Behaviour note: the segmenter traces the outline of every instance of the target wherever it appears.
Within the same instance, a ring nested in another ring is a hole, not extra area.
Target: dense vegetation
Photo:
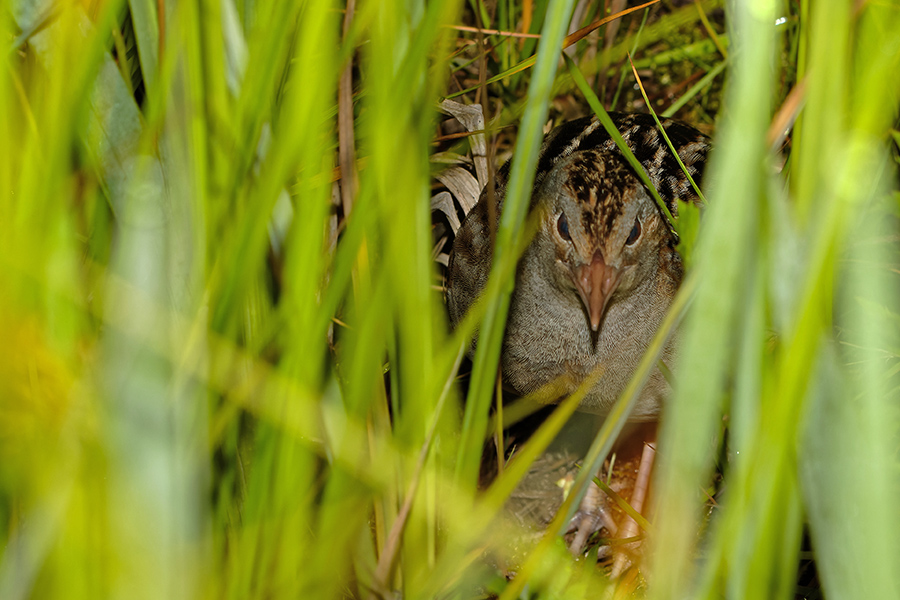
[[[714,137],[716,150],[705,179],[706,208],[696,241],[681,222],[691,267],[671,321],[682,320],[682,350],[661,432],[649,545],[642,567],[612,585],[652,598],[900,598],[900,194],[897,180],[900,8],[895,0],[660,1],[566,39],[566,34],[625,7],[617,0],[419,1],[238,0],[179,2],[23,0],[4,4],[0,26],[8,46],[0,78],[0,482],[0,598],[126,598],[469,597],[594,597],[610,586],[606,566],[572,559],[554,528],[507,573],[494,566],[508,558],[510,534],[497,523],[504,501],[574,406],[564,402],[485,491],[476,489],[484,441],[498,428],[489,420],[509,277],[524,230],[515,210],[500,224],[496,276],[478,321],[449,333],[441,294],[439,257],[449,220],[430,201],[444,188],[432,178],[470,153],[472,136],[439,111],[440,99],[482,104],[491,165],[514,153],[511,188],[528,189],[533,157],[546,123],[591,113],[579,76],[607,110],[655,111],[691,122]],[[599,435],[586,462],[600,463],[627,415],[628,393]],[[457,382],[464,348],[477,325],[485,342],[463,393]],[[591,469],[583,469],[570,497],[577,499]]]

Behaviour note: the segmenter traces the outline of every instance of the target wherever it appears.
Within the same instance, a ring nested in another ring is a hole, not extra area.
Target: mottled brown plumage
[[[535,236],[519,261],[502,350],[501,363],[505,386],[520,394],[527,394],[554,380],[561,385],[561,394],[570,393],[597,368],[602,374],[581,405],[582,410],[605,415],[627,384],[663,318],[682,279],[682,262],[675,249],[675,240],[658,206],[597,120],[588,118],[565,123],[546,135],[540,154],[531,203],[539,222]],[[485,288],[492,260],[491,231],[503,206],[509,163],[498,172],[493,195],[485,191],[460,228],[451,253],[447,285],[448,304],[452,323],[457,324]],[[674,215],[678,213],[678,200],[697,202],[697,197],[649,115],[613,115],[615,124]],[[664,127],[688,170],[698,183],[708,149],[708,140],[694,128],[674,121],[664,121]],[[656,417],[668,386],[658,369],[649,378],[631,416],[635,421]],[[675,348],[671,341],[663,352],[663,361],[670,362]],[[493,220],[488,205],[489,197],[496,202]]]

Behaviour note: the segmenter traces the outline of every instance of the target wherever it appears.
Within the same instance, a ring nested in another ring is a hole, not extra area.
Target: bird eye
[[[641,226],[640,221],[636,218],[632,229],[628,237],[625,242],[626,246],[630,246],[634,245],[637,241],[641,234]]]
[[[571,238],[569,230],[567,219],[564,213],[561,213],[557,221],[557,227],[559,234],[563,239],[567,241],[571,241]]]

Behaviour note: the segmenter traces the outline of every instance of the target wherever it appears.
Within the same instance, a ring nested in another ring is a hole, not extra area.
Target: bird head
[[[668,243],[670,234],[654,201],[631,168],[617,152],[592,149],[574,153],[556,165],[543,183],[536,202],[543,210],[541,228],[545,243],[555,249],[554,278],[561,289],[577,294],[582,303],[592,331],[597,333],[610,303],[617,297],[625,295],[655,273],[658,267],[660,246]]]

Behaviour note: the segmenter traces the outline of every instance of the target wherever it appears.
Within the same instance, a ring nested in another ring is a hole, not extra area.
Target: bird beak
[[[606,264],[601,254],[597,252],[594,256],[591,263],[580,266],[575,271],[575,281],[578,292],[590,318],[592,330],[596,333],[598,329],[609,300],[618,285],[620,273],[618,269]]]

